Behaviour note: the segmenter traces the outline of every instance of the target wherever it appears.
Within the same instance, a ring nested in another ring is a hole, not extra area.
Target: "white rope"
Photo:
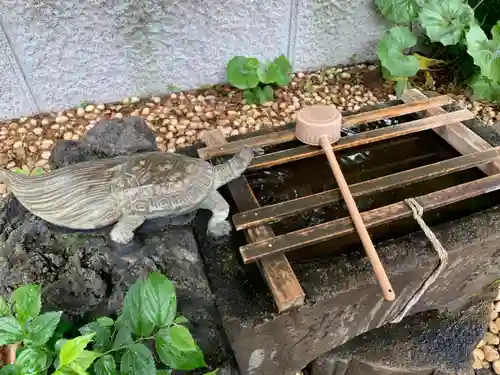
[[[403,309],[390,323],[399,323],[420,299],[425,292],[436,280],[441,274],[447,266],[448,262],[448,254],[432,231],[425,222],[422,217],[424,210],[416,200],[412,198],[408,199],[405,199],[405,203],[410,207],[413,213],[413,217],[418,223],[438,254],[440,261],[439,265],[437,266],[412,297],[407,303]]]

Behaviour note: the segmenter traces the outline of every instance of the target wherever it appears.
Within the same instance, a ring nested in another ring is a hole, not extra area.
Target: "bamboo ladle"
[[[395,298],[395,294],[385,271],[361,217],[358,209],[349,189],[334,153],[331,144],[336,142],[341,138],[342,115],[335,107],[327,105],[313,105],[304,108],[298,112],[296,122],[296,138],[307,145],[321,146],[325,153],[341,193],[344,199],[353,222],[364,248],[373,268],[374,272],[385,299],[392,302]]]

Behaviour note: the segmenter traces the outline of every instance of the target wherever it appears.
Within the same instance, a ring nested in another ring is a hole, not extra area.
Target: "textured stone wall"
[[[168,92],[168,85],[175,85],[184,89],[225,81],[225,64],[233,55],[253,55],[267,60],[283,53],[291,59],[296,69],[312,68],[349,62],[354,54],[360,61],[374,58],[374,49],[384,25],[375,11],[371,0],[234,0],[230,1],[172,0],[1,0],[0,17],[0,118],[8,118],[31,114],[38,111],[54,111],[86,101],[110,102],[131,95],[143,96]]]

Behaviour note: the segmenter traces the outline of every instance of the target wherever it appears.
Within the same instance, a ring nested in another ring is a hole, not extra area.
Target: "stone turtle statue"
[[[188,213],[201,208],[210,210],[213,214],[208,224],[208,232],[215,236],[223,236],[231,232],[231,226],[227,219],[229,212],[229,205],[216,189],[241,176],[253,158],[253,149],[245,148],[225,163],[214,166],[207,161],[178,154],[155,151],[73,164],[41,175],[31,176],[0,170],[0,182],[4,183],[23,206],[37,216],[52,224],[73,229],[87,230],[100,228],[114,224],[110,234],[111,239],[118,244],[127,244],[133,239],[134,231],[147,219],[176,216]]]

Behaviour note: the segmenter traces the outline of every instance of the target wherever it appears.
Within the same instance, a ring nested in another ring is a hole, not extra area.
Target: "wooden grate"
[[[500,189],[500,147],[493,147],[461,122],[474,118],[473,114],[467,110],[446,111],[441,107],[451,103],[451,99],[445,95],[429,98],[414,88],[402,95],[403,104],[344,117],[342,127],[347,128],[366,123],[409,114],[414,114],[416,120],[342,137],[333,147],[334,151],[342,150],[398,137],[431,129],[463,155],[457,157],[350,185],[352,196],[358,197],[377,192],[387,191],[475,167],[479,168],[488,176],[413,198],[427,211],[434,210],[467,199]],[[239,212],[233,216],[234,228],[244,231],[248,243],[239,249],[244,263],[257,262],[271,291],[279,312],[304,304],[305,294],[286,257],[287,252],[356,232],[351,219],[346,217],[276,236],[270,227],[270,223],[343,200],[339,190],[335,189],[261,207],[245,177],[243,176],[227,185]],[[222,161],[223,156],[234,154],[244,146],[257,147],[275,146],[295,140],[294,130],[290,129],[227,143],[220,130],[207,131],[204,136],[206,147],[198,150],[199,156],[205,160],[212,159],[217,163]],[[322,148],[303,145],[255,157],[248,170],[259,170],[323,154]],[[404,201],[360,213],[368,229],[411,216],[412,212]]]

